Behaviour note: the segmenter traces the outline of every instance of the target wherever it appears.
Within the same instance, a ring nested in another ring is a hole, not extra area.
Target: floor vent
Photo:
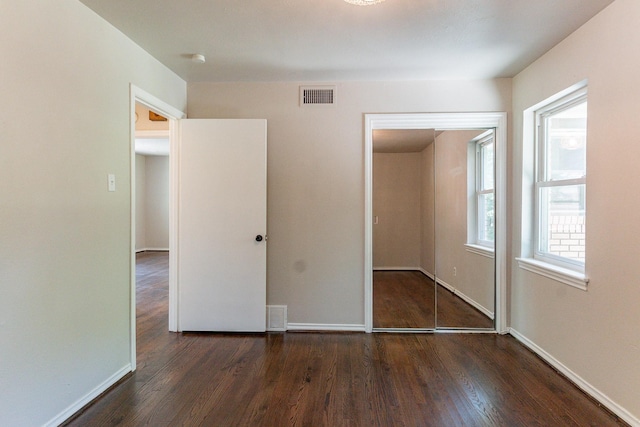
[[[300,86],[300,106],[311,105],[335,105],[336,101],[336,86]]]
[[[267,312],[266,327],[267,331],[287,331],[287,306],[277,305],[267,305]]]

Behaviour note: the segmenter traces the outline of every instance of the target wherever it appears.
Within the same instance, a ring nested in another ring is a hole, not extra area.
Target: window
[[[477,160],[476,179],[477,231],[477,244],[482,246],[493,247],[494,243],[495,214],[494,205],[494,142],[493,131],[489,134],[476,142],[476,156]]]
[[[467,240],[465,246],[467,251],[489,257],[494,256],[495,227],[494,152],[495,142],[495,133],[493,129],[482,133],[468,142],[467,147]]]
[[[563,97],[535,111],[535,141],[536,149],[534,198],[535,214],[533,259],[560,267],[582,272],[584,268],[586,247],[585,241],[586,207],[585,203],[586,185],[587,102],[586,87]]]

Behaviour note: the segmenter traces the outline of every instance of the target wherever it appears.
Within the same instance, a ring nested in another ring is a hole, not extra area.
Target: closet
[[[468,329],[493,330],[495,307],[495,275],[494,248],[495,234],[494,181],[495,171],[493,150],[495,137],[493,129],[453,130],[423,129],[375,129],[372,134],[372,197],[373,329],[378,330],[409,330]]]

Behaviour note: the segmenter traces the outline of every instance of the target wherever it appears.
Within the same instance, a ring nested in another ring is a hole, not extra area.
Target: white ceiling
[[[188,82],[208,81],[320,81],[427,79],[475,79],[513,76],[588,20],[614,0],[389,0],[373,6],[355,6],[340,0],[81,0]],[[206,64],[195,64],[189,59],[193,53],[203,53],[207,59]]]
[[[138,154],[148,156],[168,156],[170,152],[170,148],[169,137],[140,137],[136,136],[135,141],[135,153]]]

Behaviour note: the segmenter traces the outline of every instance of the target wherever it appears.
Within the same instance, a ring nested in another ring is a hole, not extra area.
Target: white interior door
[[[230,331],[265,332],[266,281],[266,120],[230,120],[189,119],[180,121],[179,146],[178,295],[179,331]]]

